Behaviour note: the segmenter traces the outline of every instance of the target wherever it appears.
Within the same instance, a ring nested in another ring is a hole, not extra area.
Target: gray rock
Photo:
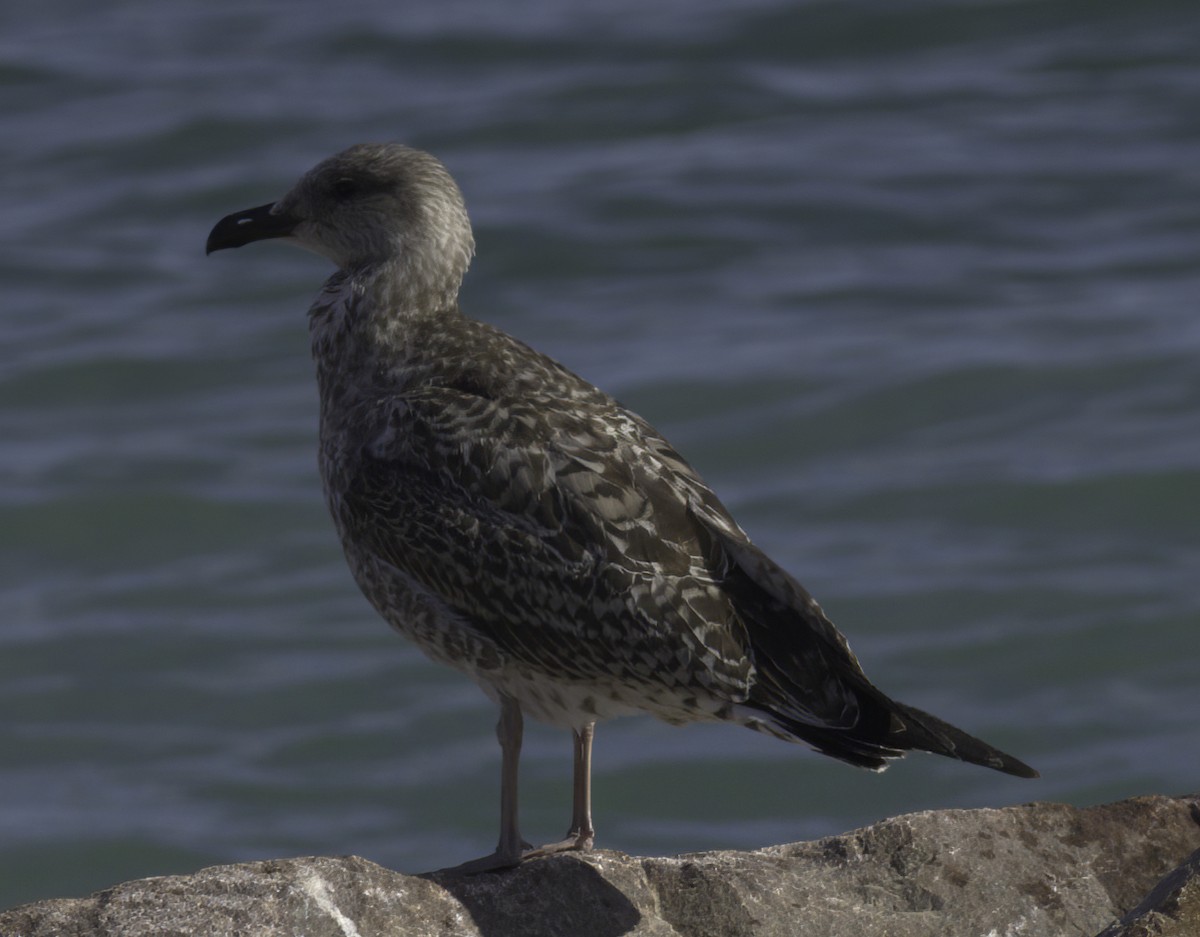
[[[1103,937],[1196,936],[1200,893],[1200,797],[1143,797],[1089,809],[1046,803],[1000,809],[935,811],[902,816],[839,836],[752,852],[715,852],[668,858],[637,858],[609,851],[547,857],[505,872],[463,878],[445,874],[405,876],[356,857],[288,859],[214,867],[190,875],[135,880],[80,899],[51,900],[0,912],[2,937],[162,937],[177,935],[253,935],[257,937],[461,937],[551,937],[733,937],[807,934],[864,937],[1017,937],[1021,935],[1093,935],[1110,924]]]
[[[1197,937],[1200,933],[1200,850],[1197,850],[1182,864],[1162,879],[1142,902],[1115,924],[1103,932],[1099,937]]]

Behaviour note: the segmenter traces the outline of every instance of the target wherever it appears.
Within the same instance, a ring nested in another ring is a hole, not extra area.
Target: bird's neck
[[[422,366],[422,343],[414,340],[429,320],[460,316],[454,291],[429,289],[417,278],[388,264],[338,272],[327,281],[310,309],[310,341],[323,403],[350,395],[400,391]]]

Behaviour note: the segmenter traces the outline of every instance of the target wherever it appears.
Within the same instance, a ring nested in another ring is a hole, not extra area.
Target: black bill
[[[206,255],[222,249],[239,247],[255,241],[290,236],[298,223],[298,218],[283,213],[273,214],[271,210],[275,203],[271,203],[231,214],[221,219],[212,229],[206,243]]]

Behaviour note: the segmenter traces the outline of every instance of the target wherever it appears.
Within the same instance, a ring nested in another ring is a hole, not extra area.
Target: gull
[[[594,725],[612,717],[645,712],[673,724],[717,720],[739,724],[864,768],[880,770],[910,750],[928,751],[1029,779],[1038,775],[1030,766],[928,713],[891,699],[868,679],[845,639],[798,581],[756,547],[702,478],[651,424],[557,362],[459,309],[458,292],[475,248],[462,193],[443,164],[426,152],[397,144],[361,144],[321,161],[278,201],[225,216],[210,232],[207,253],[276,238],[320,254],[337,267],[309,309],[309,327],[320,397],[319,461],[324,493],[353,576],[378,614],[431,658],[466,673],[500,708],[497,732],[502,754],[500,836],[495,852],[457,868],[468,873],[510,867],[531,856],[592,848],[591,760]],[[572,731],[575,746],[571,826],[565,840],[535,849],[521,837],[518,819],[518,766],[524,715]]]

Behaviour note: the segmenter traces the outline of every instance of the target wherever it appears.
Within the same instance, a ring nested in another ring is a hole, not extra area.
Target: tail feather
[[[746,699],[736,707],[737,717],[749,727],[793,741],[803,741],[824,754],[858,766],[880,770],[910,750],[927,751],[1029,779],[1040,776],[1032,767],[930,714],[890,699],[869,681],[844,638],[800,584],[753,545],[693,506],[696,516],[720,546],[727,564],[722,584],[744,626],[748,652],[754,663],[754,676]]]
[[[888,739],[895,747],[924,751],[947,756],[1023,778],[1040,777],[1037,771],[1018,759],[926,712],[894,701],[889,701],[893,707],[893,721],[897,726]]]
[[[861,700],[860,718],[851,726],[821,726],[797,720],[772,708],[746,707],[757,711],[746,722],[751,727],[788,740],[806,743],[821,753],[853,765],[878,771],[884,770],[890,761],[902,757],[909,751],[922,751],[945,756],[1024,778],[1040,777],[1037,771],[1018,759],[926,712],[891,700],[871,685],[868,698]]]

